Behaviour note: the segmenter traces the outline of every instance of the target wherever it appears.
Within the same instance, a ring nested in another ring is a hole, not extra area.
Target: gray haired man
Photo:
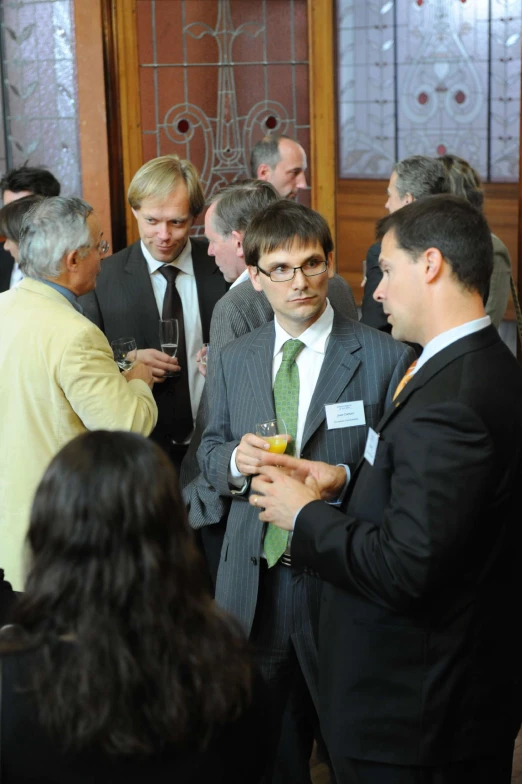
[[[253,177],[270,182],[275,188],[281,197],[295,199],[300,190],[307,187],[306,177],[307,161],[306,154],[303,148],[298,142],[283,134],[269,134],[257,143],[251,151],[251,171]]]
[[[124,374],[119,373],[106,338],[83,314],[77,298],[94,288],[102,257],[108,248],[99,223],[90,205],[78,198],[53,197],[42,201],[25,217],[20,240],[20,264],[24,277],[18,285],[0,295],[0,400],[0,429],[2,445],[0,452],[0,533],[2,565],[15,590],[21,590],[24,582],[23,551],[33,494],[49,462],[64,444],[82,432],[98,429],[131,430],[148,436],[155,423],[158,412],[151,392],[152,376],[150,369],[140,363]]]

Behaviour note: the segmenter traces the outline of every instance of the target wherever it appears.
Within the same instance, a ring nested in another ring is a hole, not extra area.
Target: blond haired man
[[[103,263],[96,290],[83,299],[82,304],[86,313],[105,333],[109,340],[124,336],[134,337],[137,341],[139,358],[151,367],[156,382],[154,392],[159,412],[158,423],[152,435],[178,467],[189,443],[205,379],[198,372],[196,355],[203,343],[208,342],[211,316],[215,303],[227,290],[225,280],[209,254],[206,240],[189,238],[190,228],[204,206],[204,196],[197,170],[189,161],[180,159],[177,155],[166,155],[147,162],[135,174],[128,191],[128,200],[138,224],[140,240],[109,258]],[[177,358],[173,358],[162,352],[159,337],[159,318],[178,318],[180,330]]]

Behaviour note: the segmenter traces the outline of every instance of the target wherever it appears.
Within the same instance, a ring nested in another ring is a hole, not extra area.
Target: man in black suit
[[[39,167],[33,167],[23,166],[16,169],[12,169],[5,173],[0,182],[0,189],[4,205],[28,195],[40,195],[46,197],[58,196],[60,192],[60,184],[49,170]],[[6,249],[3,242],[0,246],[0,293],[8,290],[21,279],[22,275],[11,253]]]
[[[330,466],[298,463],[305,485],[275,469],[264,468],[265,477],[254,481],[251,503],[267,510],[259,516],[289,530],[294,526],[291,555],[294,564],[319,574],[326,582],[321,610],[320,651],[320,711],[323,730],[339,784],[356,781],[362,784],[454,784],[463,782],[509,784],[514,739],[520,723],[520,634],[517,620],[520,603],[520,513],[518,495],[522,477],[522,371],[485,314],[482,296],[492,268],[492,241],[486,219],[468,203],[453,196],[429,196],[395,212],[380,222],[382,281],[376,292],[397,339],[417,342],[425,347],[417,364],[399,386],[393,403],[370,434],[343,513],[318,500]],[[280,463],[292,468],[292,461],[283,456]]]
[[[136,173],[129,187],[128,199],[137,222],[141,239],[103,262],[96,289],[81,300],[86,315],[103,330],[109,340],[129,336],[137,341],[139,358],[151,367],[155,378],[154,394],[158,407],[158,424],[150,436],[163,447],[178,468],[187,450],[204,384],[204,377],[198,372],[197,357],[203,344],[209,341],[210,322],[214,305],[227,289],[227,284],[212,258],[208,257],[208,243],[204,240],[189,238],[189,232],[195,219],[204,207],[204,196],[197,171],[189,161],[180,159],[177,155],[167,155],[149,161]],[[179,336],[177,358],[171,357],[160,349],[159,318],[178,318]]]

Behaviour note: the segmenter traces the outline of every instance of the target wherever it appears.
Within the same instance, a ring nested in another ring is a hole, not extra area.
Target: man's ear
[[[410,192],[406,193],[404,201],[404,205],[406,205],[412,203],[414,200],[414,198]]]
[[[328,277],[329,279],[333,278],[335,272],[333,255],[333,251],[331,251],[328,255],[327,260],[328,268],[327,266]]]
[[[271,168],[267,163],[262,163],[258,166],[256,175],[258,179],[268,181],[271,173]]]
[[[76,272],[78,268],[80,257],[79,250],[73,250],[68,253],[65,257],[63,261],[63,269],[70,273]]]
[[[439,279],[443,271],[445,260],[438,248],[429,248],[424,252],[425,276],[426,282],[432,283]]]
[[[232,231],[232,236],[235,242],[236,254],[239,258],[244,258],[244,254],[242,242],[243,238],[243,233],[236,231]]]
[[[260,274],[256,266],[251,265],[247,265],[247,267],[251,282],[255,290],[259,292],[263,290],[259,280]]]
[[[131,206],[131,210],[135,218],[138,219],[138,210],[137,210],[132,207]]]

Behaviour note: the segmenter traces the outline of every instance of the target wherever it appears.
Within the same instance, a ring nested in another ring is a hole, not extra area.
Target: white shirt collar
[[[191,253],[191,244],[189,238],[185,246],[179,255],[169,264],[179,269],[183,272],[192,275],[194,275]],[[164,266],[164,262],[156,260],[148,250],[141,240],[141,248],[145,259],[149,268],[149,272],[151,275]]]
[[[487,327],[491,324],[491,320],[489,316],[485,316],[478,319],[470,321],[446,331],[438,335],[426,344],[416,364],[415,373],[430,359],[436,354],[458,340],[481,330]]]
[[[250,279],[248,268],[246,268],[240,275],[231,285],[229,290],[242,283]]]
[[[328,339],[331,333],[334,315],[334,312],[328,300],[326,300],[326,309],[319,319],[297,337],[304,343],[306,347],[318,353],[325,353]],[[275,328],[274,358],[281,351],[284,343],[289,340],[294,339],[280,325],[276,317],[274,318]]]

